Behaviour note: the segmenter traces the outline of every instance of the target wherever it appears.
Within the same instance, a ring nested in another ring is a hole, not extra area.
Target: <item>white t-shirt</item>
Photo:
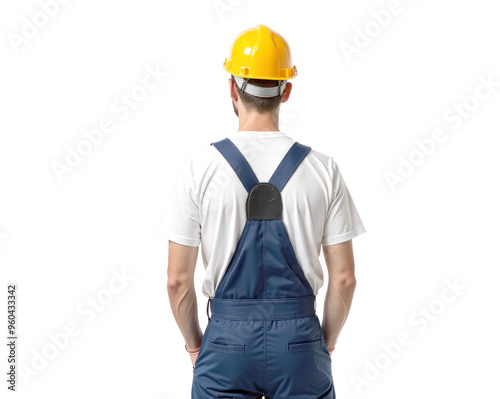
[[[232,168],[215,146],[209,146],[186,157],[181,167],[173,193],[170,217],[168,221],[168,240],[188,246],[201,246],[202,259],[206,271],[202,287],[203,294],[211,299],[230,262],[246,221],[246,202],[248,193]],[[283,220],[297,258],[316,296],[324,283],[322,267],[319,261],[321,245],[331,245],[347,241],[366,231],[338,167],[331,157],[312,149],[282,190]],[[230,133],[221,139],[228,137],[244,155],[260,182],[267,182],[295,140],[283,132],[238,131]]]

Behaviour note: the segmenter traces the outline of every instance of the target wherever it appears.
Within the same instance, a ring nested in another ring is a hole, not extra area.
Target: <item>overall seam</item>
[[[265,286],[264,298],[267,299],[267,223],[265,220],[263,223],[264,228],[263,239],[263,254],[264,274],[264,288]]]
[[[219,302],[254,302],[272,302],[279,303],[296,302],[302,299],[302,298],[306,298],[308,297],[312,298],[316,295],[308,295],[304,296],[296,297],[274,298],[267,298],[264,300],[260,298],[214,298]]]
[[[248,234],[250,227],[248,220],[247,220],[244,227],[243,231],[239,239],[237,246],[228,266],[228,268],[233,264],[233,258],[235,263],[236,263],[238,258],[242,255],[241,254],[243,248],[243,244],[245,239]],[[232,269],[227,276],[222,277],[226,279],[223,286],[222,286],[220,291],[222,295],[229,279],[235,268],[234,264]],[[239,245],[240,243],[241,241],[241,245]],[[217,289],[216,292],[218,291]]]
[[[285,259],[285,263],[294,276],[295,276],[304,290],[309,295],[307,287],[308,281],[304,274],[302,269],[299,263],[292,245],[289,239],[288,232],[287,234],[286,228],[283,222],[281,222],[279,230],[280,230],[282,241],[285,245],[289,258],[296,267],[298,271],[294,271]],[[304,278],[300,275],[301,271]]]
[[[264,393],[268,392],[267,391],[267,334],[268,324],[266,320],[264,323],[264,370]]]
[[[314,311],[306,313],[300,314],[295,314],[287,316],[279,316],[265,317],[256,320],[254,316],[240,317],[226,316],[215,314],[212,317],[213,319],[218,320],[226,320],[245,321],[245,320],[254,322],[257,321],[263,321],[282,320],[295,319],[302,318],[311,317],[315,315]]]
[[[265,289],[265,297],[267,300],[267,228],[268,224],[267,221],[264,221],[264,259],[263,258],[264,263],[264,267]],[[268,324],[266,320],[264,323],[264,367],[264,392],[267,392],[267,332]]]

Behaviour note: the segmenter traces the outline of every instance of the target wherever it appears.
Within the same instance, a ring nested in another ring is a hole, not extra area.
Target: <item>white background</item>
[[[249,1],[72,0],[44,19],[40,1],[2,2],[0,16],[3,39],[0,45],[0,241],[3,342],[7,343],[6,283],[18,283],[18,362],[33,374],[18,374],[18,398],[190,398],[192,367],[180,333],[171,314],[166,287],[167,243],[163,230],[173,182],[181,158],[238,128],[222,64],[237,33],[263,23],[287,37],[298,73],[289,102],[283,108],[281,129],[293,138],[333,156],[340,167],[368,233],[354,240],[358,284],[350,315],[333,356],[333,375],[338,398],[452,398],[493,397],[497,391],[499,345],[498,300],[498,204],[500,73],[498,2],[491,0],[402,0],[388,19],[388,1]],[[85,140],[84,129],[92,130],[108,117],[116,127],[59,179],[53,167]],[[169,73],[125,116],[111,107],[124,94],[141,94],[139,86],[148,74],[147,67]],[[204,269],[200,258],[196,274],[201,328],[206,327],[206,298],[200,294]],[[428,146],[428,155],[419,154],[415,140],[428,140],[437,128],[444,134],[440,143]],[[50,334],[60,336],[70,322],[79,332],[61,343],[59,350],[51,344]],[[107,285],[122,271],[134,277],[123,286],[115,282],[115,294],[106,295]],[[6,390],[7,347],[4,343],[1,358],[2,398]],[[35,18],[41,27],[28,39],[15,43]],[[483,78],[498,85],[479,89],[482,100],[472,98]],[[388,172],[406,176],[392,187],[387,181]],[[448,283],[461,286],[455,293],[445,291],[447,304],[440,298]],[[465,106],[470,110],[467,117],[453,114],[453,106]],[[104,300],[99,311],[91,311],[88,298]],[[406,331],[408,344],[400,349],[393,343]],[[341,48],[360,45],[349,58]],[[372,12],[387,16],[383,27]],[[403,159],[419,165],[403,169]],[[384,344],[392,348],[392,358],[382,349]],[[325,287],[318,296],[318,305],[323,303]],[[233,4],[218,11],[214,5]],[[372,35],[360,39],[363,29]]]

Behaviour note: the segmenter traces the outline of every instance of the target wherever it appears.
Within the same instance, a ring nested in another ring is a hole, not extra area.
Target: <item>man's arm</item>
[[[327,345],[328,348],[332,348],[336,345],[337,339],[349,313],[356,285],[354,258],[351,240],[339,244],[323,246],[323,251],[326,263],[328,269],[329,279],[325,301],[324,308],[322,327],[324,331]]]
[[[170,304],[174,317],[184,338],[187,349],[196,349],[200,347],[203,335],[199,325],[197,310],[197,301],[194,284],[194,275],[198,253],[198,247],[182,245],[169,240],[169,249],[167,274],[168,278],[167,283],[167,287]]]

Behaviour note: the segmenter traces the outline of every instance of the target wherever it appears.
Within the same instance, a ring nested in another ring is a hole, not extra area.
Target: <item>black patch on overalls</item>
[[[282,202],[280,193],[274,185],[267,183],[259,183],[252,187],[247,198],[246,208],[247,212],[247,220],[277,220],[282,218]]]

